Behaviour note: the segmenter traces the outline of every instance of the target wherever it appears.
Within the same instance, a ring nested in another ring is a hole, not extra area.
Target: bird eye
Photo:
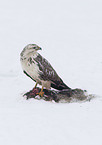
[[[33,49],[36,49],[36,47],[33,47]]]

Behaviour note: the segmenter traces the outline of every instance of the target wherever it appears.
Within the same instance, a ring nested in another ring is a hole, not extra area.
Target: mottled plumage
[[[21,53],[21,58],[20,58],[22,66],[24,73],[39,84],[48,89],[50,89],[50,87],[60,90],[66,89],[70,89],[62,80],[58,75],[49,62],[38,53],[37,50],[41,49],[40,47],[35,44],[30,44],[26,46]]]

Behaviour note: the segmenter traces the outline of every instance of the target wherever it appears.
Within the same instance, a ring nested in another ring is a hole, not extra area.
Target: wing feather
[[[49,62],[39,54],[38,54],[36,58],[33,58],[36,62],[38,66],[40,71],[39,70],[40,79],[46,81],[51,81],[51,87],[52,87],[59,90],[66,89],[71,89],[65,84],[64,83],[60,77],[58,75]]]

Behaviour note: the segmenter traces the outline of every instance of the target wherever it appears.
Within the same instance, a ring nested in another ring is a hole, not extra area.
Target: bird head
[[[37,50],[42,50],[41,47],[37,46],[39,45],[33,44],[28,44],[25,48],[28,50],[39,51]]]
[[[28,44],[23,50],[21,53],[21,56],[25,55],[29,53],[37,52],[38,50],[42,50],[41,47],[37,46],[39,45],[33,44]]]

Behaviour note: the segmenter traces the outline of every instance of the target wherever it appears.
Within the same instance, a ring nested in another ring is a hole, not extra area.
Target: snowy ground
[[[0,77],[0,115],[0,145],[71,145],[102,145],[102,4],[101,0],[94,1],[90,0],[83,1],[79,0],[78,1],[56,0],[49,1],[47,0],[37,0],[21,1],[5,0],[0,3]],[[91,94],[95,94],[97,97],[90,102],[80,103],[59,104],[52,102],[48,102],[31,99],[27,100],[21,96],[34,87],[34,82],[25,76],[22,71],[19,59],[19,55],[25,45],[31,43],[35,43],[42,47],[44,51],[38,52],[42,55],[47,58],[66,84],[67,84],[72,88],[77,88],[86,89]]]

